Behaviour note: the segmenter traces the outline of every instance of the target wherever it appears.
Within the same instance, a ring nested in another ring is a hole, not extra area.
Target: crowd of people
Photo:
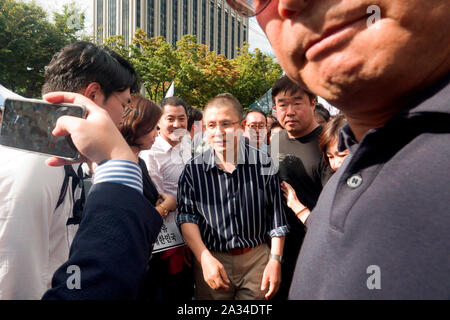
[[[55,54],[45,71],[43,98],[52,103],[68,102],[87,106],[88,118],[59,117],[54,136],[70,136],[83,157],[83,165],[54,157],[50,158],[0,147],[0,299],[136,299],[148,301],[209,300],[364,299],[435,298],[446,299],[450,296],[449,229],[450,141],[449,137],[450,5],[445,1],[382,2],[384,16],[373,26],[366,25],[365,4],[297,1],[226,1],[242,15],[254,15],[269,39],[285,73],[272,87],[274,116],[255,109],[246,110],[230,93],[220,93],[203,106],[191,107],[179,97],[168,97],[156,103],[138,94],[138,77],[132,65],[111,49],[83,41],[72,43]],[[173,224],[184,238],[178,245],[154,250],[161,231]],[[342,111],[334,116],[318,103],[318,93]],[[88,193],[83,182],[86,175],[92,176],[93,184]],[[359,14],[363,16],[349,26],[345,25]],[[418,26],[411,17],[419,18],[425,24]],[[345,26],[340,37],[335,25]],[[417,71],[412,75],[410,65],[413,61]]]

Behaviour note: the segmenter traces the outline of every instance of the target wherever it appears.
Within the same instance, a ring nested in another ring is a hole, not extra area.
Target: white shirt
[[[67,221],[72,212],[73,205],[71,183],[69,183],[68,190],[63,203],[55,210],[65,175],[63,167],[51,167],[46,165],[45,160],[49,157],[11,149],[0,146],[0,299],[40,299],[44,293],[51,285],[51,280],[54,273],[68,258],[70,245],[76,230],[66,226]]]
[[[187,162],[191,157],[191,147],[188,141],[187,143],[182,142],[173,147],[163,138],[159,134],[156,138],[152,148],[141,152],[140,156],[145,162],[149,172],[149,174],[159,193],[166,193],[177,197],[178,180]]]

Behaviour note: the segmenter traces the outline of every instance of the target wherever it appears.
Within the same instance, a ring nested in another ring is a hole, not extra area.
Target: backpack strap
[[[72,180],[72,189],[74,194],[76,189],[77,183],[81,189],[81,194],[79,199],[76,199],[73,206],[72,217],[69,218],[66,225],[76,225],[81,223],[82,215],[84,208],[85,200],[85,193],[84,176],[81,163],[77,170],[76,179],[75,176]],[[75,199],[75,196],[72,198]]]
[[[84,207],[85,199],[85,191],[83,179],[83,171],[80,163],[77,172],[73,169],[72,165],[64,165],[65,175],[64,180],[61,189],[57,204],[55,210],[62,204],[64,200],[67,193],[68,188],[70,179],[72,176],[72,191],[73,197],[78,184],[81,189],[81,195],[79,199],[75,200],[73,205],[72,216],[68,218],[66,225],[75,225],[80,224]],[[75,199],[75,197],[72,198]]]
[[[62,204],[65,198],[67,192],[70,176],[75,177],[77,176],[74,170],[73,169],[72,165],[64,165],[65,175],[63,183],[61,187],[60,193],[57,204],[55,208],[55,210]]]

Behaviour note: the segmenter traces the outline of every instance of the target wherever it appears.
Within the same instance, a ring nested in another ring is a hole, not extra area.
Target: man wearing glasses
[[[348,124],[341,130],[340,149],[348,148],[351,154],[326,185],[314,210],[307,221],[308,230],[298,259],[289,297],[293,299],[448,299],[450,292],[448,254],[450,250],[449,216],[450,129],[450,2],[446,0],[427,1],[423,0],[329,1],[281,0],[273,1],[226,1],[245,16],[257,15],[257,20],[269,39],[279,62],[289,78],[326,99],[345,114]],[[372,16],[373,10],[380,12],[377,18]]]
[[[284,238],[288,231],[281,203],[280,182],[267,155],[242,139],[242,106],[231,94],[221,94],[209,101],[205,107],[203,119],[211,148],[188,162],[179,180],[177,222],[180,226],[184,239],[196,257],[194,268],[196,289],[195,295],[198,300],[253,300],[270,299],[277,292],[281,279],[281,264],[283,252]],[[271,249],[266,243],[270,239]]]
[[[314,112],[317,96],[299,87],[286,76],[282,76],[272,87],[272,98],[278,120],[284,129],[274,136],[273,140],[278,144],[278,150],[272,150],[271,155],[276,160],[279,167],[280,179],[291,185],[302,204],[312,212],[323,188],[332,173],[324,160],[319,147],[319,139],[323,128],[315,120]],[[297,259],[305,233],[305,228],[298,216],[302,212],[294,212],[287,206],[287,201],[283,198],[283,204],[291,232],[287,235],[285,245],[285,260],[283,266],[283,279],[277,299],[286,299],[287,297]]]
[[[244,134],[249,140],[252,145],[266,152],[268,148],[267,145],[267,119],[265,114],[261,110],[255,109],[250,109],[246,114],[244,121]]]

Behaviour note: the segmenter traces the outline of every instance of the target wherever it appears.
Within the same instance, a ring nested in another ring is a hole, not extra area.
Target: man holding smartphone
[[[50,286],[50,281],[55,270],[68,259],[71,239],[67,233],[66,222],[72,211],[73,202],[72,189],[68,191],[62,205],[55,209],[64,179],[64,171],[46,166],[44,157],[0,147],[2,157],[0,157],[0,212],[1,216],[0,225],[0,299],[38,299]],[[45,72],[46,81],[43,87],[43,94],[53,91],[76,92],[107,112],[113,123],[117,126],[121,122],[123,108],[127,106],[130,100],[130,92],[136,85],[136,73],[132,66],[113,51],[88,42],[77,42],[65,47],[53,57]],[[90,242],[99,244],[98,248],[91,246],[92,251],[84,251],[76,258],[89,259],[89,254],[96,255],[91,258],[99,260],[97,273],[104,274],[98,281],[96,294],[88,296],[90,283],[82,283],[84,290],[80,291],[78,297],[104,298],[113,297],[118,298],[125,291],[128,297],[133,297],[133,291],[115,290],[108,286],[114,282],[110,279],[125,270],[112,270],[104,264],[118,265],[111,262],[108,250],[102,247],[106,229],[90,234]],[[149,204],[145,213],[158,231],[162,220]],[[130,259],[130,265],[125,266],[127,270],[132,270],[138,275],[145,272],[146,263],[138,266],[145,270],[136,270],[135,262]],[[138,248],[149,254],[140,244],[134,249],[128,248],[131,255]],[[102,143],[114,149],[107,137]],[[129,187],[139,190],[139,183],[131,183]],[[118,198],[126,202],[127,198],[125,194]],[[89,268],[87,266],[83,278],[87,276]],[[115,286],[120,287],[121,282],[117,281]],[[117,225],[115,231],[122,232]],[[137,293],[138,288],[128,288],[133,290]],[[152,233],[148,232],[148,237],[152,238]],[[76,136],[72,135],[72,139],[77,140]],[[95,136],[91,139],[101,138]]]

